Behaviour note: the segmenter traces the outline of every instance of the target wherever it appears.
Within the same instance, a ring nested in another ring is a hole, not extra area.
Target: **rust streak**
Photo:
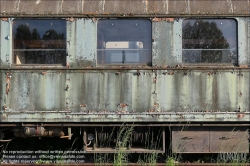
[[[6,75],[6,95],[7,93],[7,96],[10,91],[10,88],[11,84],[10,86],[11,73],[7,72]]]
[[[76,20],[72,17],[68,18],[66,18],[67,21],[74,22]]]
[[[237,118],[242,118],[246,115],[243,114],[237,114]]]
[[[152,18],[154,19],[150,19],[154,22],[158,22],[165,21],[170,22],[174,22],[175,18]]]
[[[154,84],[155,82],[156,84],[157,79],[155,76],[153,79]]]
[[[174,72],[169,72],[168,74],[170,75],[174,75]]]
[[[81,104],[80,107],[87,107],[87,105],[85,104]]]
[[[8,18],[0,18],[2,21],[8,21]]]
[[[250,66],[246,65],[240,65],[239,68],[248,68]]]
[[[156,107],[159,107],[159,103],[154,103],[155,108]]]
[[[121,103],[117,105],[121,108],[123,108],[129,105],[126,103]]]
[[[10,84],[9,81],[6,85],[6,95],[7,93],[7,96],[10,91]]]
[[[46,73],[45,71],[40,73],[43,75],[47,74]]]

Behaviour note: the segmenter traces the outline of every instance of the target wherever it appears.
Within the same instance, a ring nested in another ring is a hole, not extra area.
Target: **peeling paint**
[[[81,0],[81,11],[84,12],[84,4],[85,0]]]
[[[8,21],[8,18],[0,18],[2,22],[3,21]]]
[[[61,0],[59,1],[58,2],[58,6],[57,13],[62,13],[63,11],[63,2],[65,1]]]
[[[15,2],[14,9],[14,11],[17,11],[18,13],[19,9],[19,8],[21,0],[17,0],[19,1]]]
[[[156,18],[150,19],[154,22],[166,21],[169,22],[174,22],[175,18],[158,18],[154,17]]]
[[[147,12],[148,8],[148,0],[143,0],[143,6],[144,12]]]
[[[165,4],[166,12],[165,14],[169,14],[169,2],[170,1],[166,0]]]
[[[105,12],[105,0],[101,0],[103,1],[100,1],[100,12]]]
[[[190,13],[191,12],[190,5],[190,0],[185,0],[186,6],[186,13]]]
[[[6,73],[6,94],[8,95],[10,91],[10,86],[11,86],[10,82],[11,78],[11,73],[7,72]]]
[[[24,110],[32,112],[32,110],[42,111],[59,110],[67,110],[73,113],[79,113],[82,111],[101,111],[106,110],[106,112],[126,111],[127,113],[144,114],[143,112],[150,110],[158,111],[161,114],[167,114],[173,111],[180,111],[187,115],[197,110],[203,113],[205,109],[216,113],[217,119],[219,115],[224,116],[226,111],[230,114],[238,113],[243,114],[247,113],[249,109],[247,100],[249,96],[248,83],[240,84],[242,77],[227,71],[217,70],[215,74],[209,71],[210,75],[205,71],[196,70],[188,71],[189,74],[183,75],[188,70],[175,68],[177,69],[168,70],[166,75],[162,74],[162,70],[155,71],[145,70],[137,71],[140,75],[125,70],[120,72],[118,76],[115,71],[87,71],[81,70],[77,72],[72,72],[71,70],[62,72],[47,70],[45,75],[27,71],[25,73],[12,71],[11,84],[11,90],[8,95],[6,105],[8,105],[8,110],[17,112]],[[248,77],[249,73],[242,71],[244,77]],[[245,121],[241,115],[238,119]],[[239,91],[237,85],[241,85]],[[196,120],[201,119],[196,116]]]
[[[234,8],[233,7],[232,0],[227,0],[228,6],[228,12],[230,13],[234,13]]]
[[[35,4],[38,5],[41,3],[41,0],[36,0]]]

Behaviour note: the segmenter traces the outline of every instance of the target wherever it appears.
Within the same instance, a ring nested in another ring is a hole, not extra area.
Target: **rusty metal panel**
[[[79,14],[84,12],[84,0],[62,0],[58,2],[58,6],[59,4],[58,8],[60,9],[60,13],[63,13],[67,11],[67,13],[73,14],[77,13]],[[41,2],[39,3],[42,3],[42,0],[37,0]]]
[[[155,66],[163,66],[169,63],[171,63],[171,56],[167,56],[172,54],[172,50],[171,48],[173,40],[172,38],[173,28],[173,23],[169,23],[165,21],[161,21],[163,22],[152,22],[152,45],[152,65]],[[161,56],[161,55],[165,55],[165,56]]]
[[[0,6],[1,4],[1,14],[4,13],[2,14],[12,13],[16,15],[21,14],[28,15],[33,13],[34,14],[44,13],[49,14],[59,14],[61,11],[61,1],[47,1],[42,3],[42,1],[38,0],[27,1],[25,0],[12,0],[8,1],[1,1]]]
[[[250,51],[248,46],[249,44],[250,34],[250,25],[249,23],[250,19],[248,18],[240,17],[242,18],[236,18],[236,19],[238,26],[238,32],[237,30],[238,36],[237,35],[238,39],[238,65],[240,66],[246,64],[250,64],[249,62],[248,52]]]
[[[11,77],[5,73],[1,74],[2,83],[2,97],[2,122],[29,122],[33,121],[54,122],[135,122],[213,122],[249,122],[250,116],[249,111],[242,110],[249,107],[248,96],[244,97],[244,102],[242,101],[241,109],[235,111],[234,107],[230,108],[223,102],[221,106],[221,110],[217,110],[218,99],[211,100],[207,108],[209,110],[204,110],[205,104],[200,103],[201,93],[193,94],[195,89],[204,89],[205,93],[207,88],[202,88],[204,85],[196,83],[201,79],[203,80],[203,75],[208,77],[207,73],[199,71],[195,72],[194,76],[189,78],[191,83],[184,81],[185,84],[179,85],[180,77],[186,77],[183,71],[176,72],[172,75],[167,74],[162,76],[168,76],[168,80],[164,82],[164,79],[154,72],[144,70],[127,72],[107,71],[103,70],[93,71],[80,70],[48,71],[11,71]],[[245,79],[240,79],[242,88],[248,90],[249,85]],[[167,90],[171,89],[173,91],[166,91],[158,87],[158,82],[162,82],[163,88],[165,84]],[[194,87],[192,91],[186,91],[185,88],[179,88],[182,86]],[[225,89],[234,89],[230,86],[226,86]],[[229,104],[228,98],[223,99]],[[211,86],[209,82],[204,87]],[[242,77],[237,75],[236,80]],[[178,97],[184,95],[185,93],[186,97]],[[7,94],[7,87],[9,87],[8,94]],[[216,107],[213,109],[213,102]],[[236,99],[232,96],[232,101]],[[193,105],[187,104],[193,102]],[[245,71],[242,75],[246,75]],[[167,84],[173,85],[172,87]],[[226,72],[232,74],[234,73]]]
[[[210,133],[210,149],[212,153],[234,152],[241,153],[249,153],[249,142],[248,138],[249,138],[248,128],[246,127],[212,127]]]
[[[3,67],[10,66],[11,60],[11,56],[10,52],[11,46],[11,36],[12,36],[10,32],[11,21],[8,20],[10,19],[2,19],[4,20],[0,20],[0,37],[1,35],[0,42],[0,65]]]
[[[211,90],[210,90],[206,88],[197,88],[202,86],[206,87],[207,82],[206,75],[203,74],[198,72],[192,73],[192,74],[187,71],[180,71],[166,70],[163,72],[158,74],[157,79],[157,85],[161,92],[159,96],[159,101],[163,110],[174,110],[178,108],[184,110],[188,110],[191,108],[195,110],[196,110],[199,106],[206,110],[206,103],[212,102],[210,96]],[[187,72],[186,76],[185,77],[184,72]],[[192,80],[196,78],[196,81]],[[212,105],[208,106],[207,107],[212,107],[210,106]]]
[[[212,93],[216,95],[215,100],[216,98],[219,102],[218,103],[214,103],[214,107],[218,107],[216,108],[220,110],[223,109],[232,109],[232,106],[236,107],[235,109],[237,109],[237,98],[239,97],[237,90],[237,89],[233,87],[237,87],[237,78],[238,78],[237,74],[227,73],[222,74],[224,75],[218,75],[214,77],[214,84],[218,90],[214,89],[214,90]],[[225,94],[226,92],[226,96]]]
[[[121,121],[162,122],[230,122],[249,122],[249,78],[248,80],[249,73],[242,69],[238,71],[229,70],[223,71],[214,71],[198,70],[194,71],[184,70],[158,70],[154,71],[150,70],[123,70],[119,71],[115,70],[66,70],[11,70],[2,70],[1,79],[3,83],[1,89],[2,103],[4,114],[8,115],[9,121],[30,121],[35,119],[43,121],[41,116],[46,117],[46,121],[53,121],[54,117],[62,118],[66,116],[74,118],[74,121],[117,121]],[[58,121],[68,121],[64,119],[57,119]],[[67,111],[67,115],[59,111]],[[22,115],[22,120],[20,114]]]
[[[97,33],[97,29],[96,27],[97,21],[92,19],[72,19],[74,18],[67,20],[67,45],[68,55],[67,60],[68,66],[66,66],[72,68],[87,67],[91,67],[96,66],[96,61]]]
[[[99,12],[102,13],[110,13],[111,10],[113,12],[111,13],[116,13],[122,15],[126,13],[130,13],[130,16],[133,16],[133,14],[138,13],[144,13],[146,9],[145,7],[147,4],[146,0],[136,1],[138,0],[132,1],[118,1],[102,0],[100,1],[99,2]]]
[[[93,1],[86,0],[82,0],[82,14],[85,13],[89,14],[91,16],[96,17],[94,16],[98,13],[102,13],[103,11],[104,8],[105,10],[105,1],[101,0]]]
[[[11,13],[12,11],[12,9],[14,5],[14,1],[7,1],[9,2],[4,1],[0,1],[0,11],[1,15],[4,15],[6,13]]]
[[[36,72],[38,73],[23,72],[15,72],[11,73],[10,84],[10,89],[7,95],[6,103],[6,107],[14,111],[37,110],[60,110],[65,109],[65,75],[58,72],[53,73],[41,71]]]
[[[159,1],[150,0],[146,0],[145,2],[146,6],[146,8],[145,6],[147,12],[154,13],[162,13],[164,10],[167,14],[169,12],[168,8],[169,2],[167,1],[164,2],[163,0],[160,4]]]
[[[96,23],[95,19],[72,19],[67,20],[67,42],[69,70],[60,71],[56,70],[48,71],[48,75],[39,74],[30,69],[36,66],[29,67],[28,73],[18,72],[13,74],[10,91],[8,94],[8,101],[4,102],[8,108],[18,111],[25,108],[20,101],[16,102],[18,98],[23,99],[30,108],[28,109],[49,110],[52,108],[65,109],[69,107],[74,111],[101,111],[105,110],[114,111],[132,111],[142,113],[148,111],[155,111],[168,112],[177,111],[184,112],[193,111],[228,112],[249,110],[249,69],[228,69],[226,70],[218,68],[203,70],[194,69],[189,67],[188,69],[182,68],[178,65],[171,69],[162,65],[166,63],[174,64],[178,61],[173,57],[179,55],[174,48],[178,46],[180,51],[181,49],[180,25],[180,21],[170,19],[169,23],[161,17],[160,22],[155,22],[159,19],[154,19],[153,26],[153,35],[156,36],[156,40],[153,44],[153,50],[154,65],[163,66],[162,70],[132,70],[130,66],[128,70],[87,70],[83,69],[76,72],[70,68],[90,67],[95,65],[96,39]],[[44,90],[44,87],[57,87],[57,81],[47,82],[37,84],[37,77],[42,79],[47,76],[55,76],[57,72],[60,73],[61,88],[55,96],[45,96],[47,101],[42,106],[32,103],[34,99],[32,95],[25,96],[20,92],[26,92],[22,87],[26,88],[29,86]],[[12,52],[9,49],[11,41],[7,39],[11,29],[9,21],[1,20],[1,36],[7,36],[1,39],[1,58],[7,64],[7,54]],[[236,121],[245,121],[248,116],[241,117],[219,114],[208,119],[204,118],[192,118],[193,115],[187,116],[186,121],[200,121],[204,119],[208,121],[229,121],[231,117]],[[59,100],[64,104],[54,103],[49,103],[55,99],[52,99],[66,95],[66,99]],[[239,27],[246,26],[245,19],[239,19]],[[173,52],[168,50],[173,45],[169,46],[173,40],[176,42],[173,46]],[[171,120],[177,121],[179,115],[172,115]],[[6,80],[5,69],[1,79]],[[6,89],[2,89],[2,96],[6,95]],[[246,55],[243,50],[239,56]],[[62,105],[71,102],[71,106]],[[21,103],[19,108],[15,103]],[[163,119],[155,118],[158,122]],[[246,49],[244,45],[239,48]],[[171,30],[164,32],[169,27]],[[7,88],[4,81],[3,87]],[[22,81],[18,82],[18,76]],[[120,106],[124,104],[129,106]],[[70,88],[66,91],[66,87]],[[83,107],[80,105],[88,105]]]
[[[249,140],[248,142],[249,135],[247,127],[210,127],[212,128],[206,127],[189,127],[185,128],[177,127],[172,127],[172,148],[173,152],[178,153],[215,153],[225,153],[230,152],[245,153],[249,153]]]
[[[182,52],[182,42],[181,38],[182,34],[182,23],[183,19],[169,18],[159,19],[161,18],[155,19],[152,19],[152,36],[153,40],[152,45],[152,58],[153,66],[159,66],[164,67],[175,66],[179,64],[181,64],[182,58],[181,56]]]
[[[183,0],[179,1],[177,0],[171,1],[173,0],[167,0],[166,3],[167,7],[168,5],[167,9],[167,13],[169,14],[171,13],[176,14],[180,13],[185,14],[183,13],[191,12],[190,7],[190,2],[192,1],[181,1]]]
[[[227,122],[225,123],[233,122],[248,123],[250,118],[249,112],[243,114],[222,112],[223,113],[203,113],[191,112],[193,113],[187,112],[165,112],[161,113],[155,112],[143,112],[139,113],[135,112],[117,111],[111,111],[107,110],[99,111],[84,111],[84,109],[78,112],[69,110],[42,110],[20,111],[12,110],[5,106],[3,110],[0,114],[1,118],[1,122],[32,122],[36,121],[43,122],[100,122],[141,122],[152,123],[156,122],[169,123],[175,122],[189,125],[187,124],[194,122]],[[122,102],[119,106],[123,106]],[[85,108],[85,104],[81,107]],[[239,118],[244,116],[246,118]]]
[[[172,130],[172,151],[175,153],[208,153],[209,151],[209,127],[189,127],[185,128],[177,127],[173,127]]]
[[[199,13],[206,14],[204,13],[211,14],[215,14],[224,13],[233,14],[234,10],[232,5],[234,4],[233,1],[220,0],[215,2],[213,2],[205,0],[198,0],[192,1],[188,0],[187,2],[186,0],[186,12],[189,13]]]
[[[122,16],[132,17],[136,15],[146,16],[147,15],[176,15],[202,15],[206,16],[213,15],[249,15],[249,2],[240,0],[219,0],[215,1],[199,0],[167,0],[163,1],[149,0],[128,0],[124,1],[118,0],[52,0],[54,1],[48,0],[0,0],[0,15],[17,16],[39,16],[50,15],[58,16],[67,15],[86,16],[109,15],[124,17]]]
[[[247,105],[249,105],[250,91],[249,86],[245,86],[248,84],[249,84],[250,73],[248,72],[243,72],[241,71],[238,73],[239,77],[238,75],[236,95],[238,95],[238,100],[237,102],[238,106],[238,110],[240,107],[240,111],[244,111],[248,110]],[[250,119],[249,120],[250,122]]]
[[[236,110],[239,106],[237,102],[239,97],[239,90],[237,86],[239,77],[238,72],[217,72],[217,74],[211,74],[212,71],[203,71],[191,72],[188,70],[184,71],[176,70],[165,70],[165,72],[162,72],[157,75],[157,81],[156,83],[159,90],[158,99],[161,105],[164,109],[171,110],[179,110],[177,109],[186,110],[219,110],[223,111],[230,110]],[[244,104],[240,106],[242,110],[247,110],[249,106]],[[245,89],[247,91],[243,93],[247,94],[249,90]]]
[[[71,80],[66,82],[68,86],[69,84],[69,89],[66,93],[67,99],[71,101],[70,103],[75,103],[75,107],[71,107],[71,110],[76,111],[84,110],[103,111],[105,110],[110,111],[125,111],[142,110],[148,110],[152,102],[150,100],[152,96],[151,93],[151,74],[148,73],[144,75],[142,72],[140,76],[134,75],[136,72],[120,73],[113,72],[89,73],[68,73],[66,77]],[[79,105],[87,105],[84,108]],[[150,89],[146,91],[145,89]]]

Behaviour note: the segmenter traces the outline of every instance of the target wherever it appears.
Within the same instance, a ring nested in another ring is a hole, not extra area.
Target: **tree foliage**
[[[32,42],[37,41],[39,40],[41,45],[46,45],[50,48],[52,48],[63,47],[59,44],[45,44],[49,41],[47,40],[61,40],[65,39],[64,33],[58,33],[56,30],[52,29],[48,29],[43,35],[41,39],[39,31],[35,28],[32,30],[30,30],[30,27],[24,24],[22,24],[17,27],[15,35],[15,48],[19,48],[26,49],[33,48],[28,43]]]
[[[218,28],[216,23],[202,20],[196,20],[192,26],[190,21],[186,23],[183,28],[183,48],[186,49],[227,49],[229,48],[229,44],[224,36],[222,31]]]

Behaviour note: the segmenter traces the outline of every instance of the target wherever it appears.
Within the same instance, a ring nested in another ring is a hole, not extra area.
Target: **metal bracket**
[[[68,135],[66,136],[62,136],[59,138],[68,138],[66,139],[71,140],[71,138],[73,134],[71,132],[71,127],[68,127]]]
[[[1,130],[0,132],[0,142],[9,142],[13,140],[13,139],[4,140],[3,137],[4,139],[4,134]]]

